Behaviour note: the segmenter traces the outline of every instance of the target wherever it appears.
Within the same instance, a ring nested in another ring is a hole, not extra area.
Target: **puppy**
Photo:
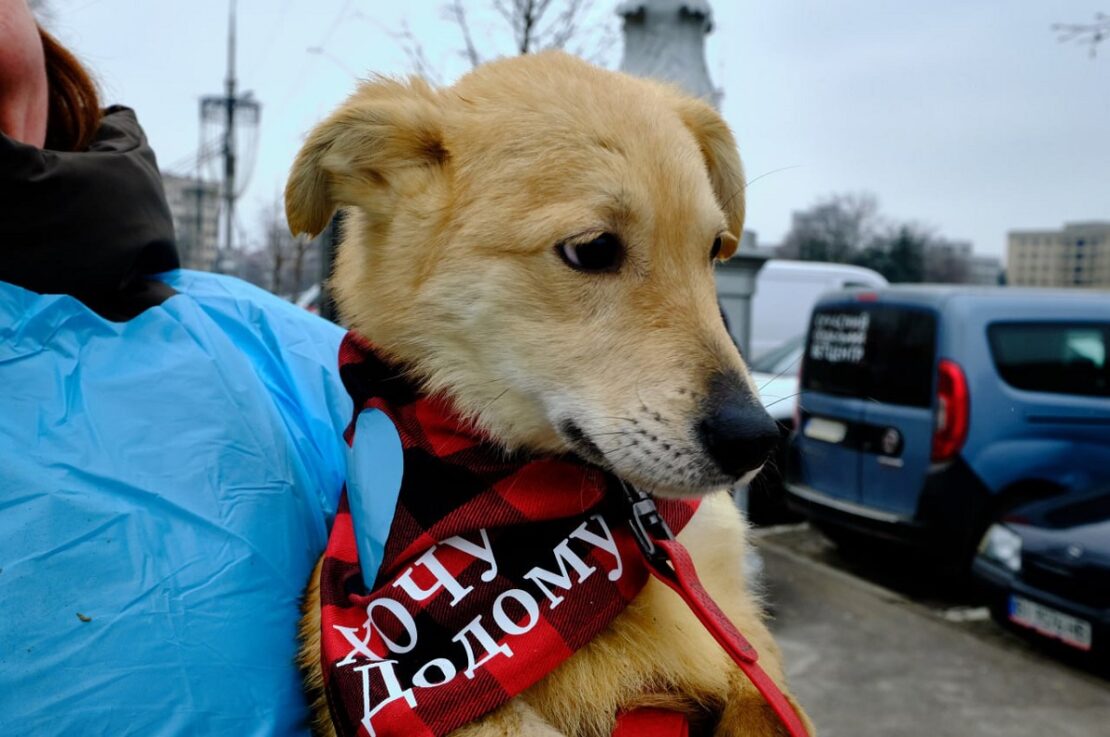
[[[708,590],[760,653],[760,662],[777,684],[785,685],[780,656],[742,573],[745,528],[725,489],[756,474],[777,436],[721,319],[715,295],[713,262],[734,254],[744,217],[744,178],[735,143],[727,125],[710,106],[663,85],[599,69],[563,53],[547,53],[502,60],[478,68],[448,89],[434,89],[421,80],[371,79],[311,133],[294,163],[286,191],[287,218],[294,233],[318,234],[340,206],[347,216],[332,283],[343,320],[391,359],[409,369],[427,392],[448,396],[458,410],[508,451],[578,455],[658,497],[705,497],[682,536]],[[602,737],[611,733],[618,710],[645,704],[681,710],[716,736],[755,737],[780,734],[780,726],[762,698],[673,593],[651,580],[632,603],[596,638],[508,704],[454,733],[460,737],[503,735]],[[303,659],[310,691],[320,692],[318,567],[306,594]],[[332,735],[326,704],[315,704],[320,731]]]

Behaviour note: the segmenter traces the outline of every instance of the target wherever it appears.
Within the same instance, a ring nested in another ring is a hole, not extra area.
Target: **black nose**
[[[780,437],[777,425],[739,376],[718,374],[710,382],[703,418],[699,423],[698,432],[703,445],[710,456],[725,474],[737,478],[761,465],[773,451]]]

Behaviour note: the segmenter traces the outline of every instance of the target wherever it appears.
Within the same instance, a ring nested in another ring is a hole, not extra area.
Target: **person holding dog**
[[[96,88],[81,63],[37,25],[25,0],[0,0],[0,515],[0,733],[7,735],[90,734],[308,734],[308,713],[294,661],[299,597],[315,560],[322,552],[346,471],[342,430],[351,416],[351,402],[339,380],[336,360],[342,329],[233,278],[181,271],[155,157],[132,110],[100,106]]]

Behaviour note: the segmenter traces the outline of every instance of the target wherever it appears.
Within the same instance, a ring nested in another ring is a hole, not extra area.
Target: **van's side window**
[[[991,325],[988,330],[992,355],[999,374],[1007,384],[1022,390],[1090,396],[1110,396],[1110,366],[1107,362],[1107,348],[1110,343],[1110,324],[1098,323],[1002,323]]]

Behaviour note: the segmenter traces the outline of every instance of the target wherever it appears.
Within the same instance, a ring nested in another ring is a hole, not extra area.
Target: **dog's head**
[[[311,133],[294,164],[286,192],[287,215],[293,232],[320,233],[338,206],[349,209],[332,285],[345,321],[395,360],[409,366],[430,391],[445,392],[474,421],[507,448],[575,452],[658,494],[697,494],[728,485],[759,467],[777,438],[776,427],[760,406],[746,369],[723,324],[715,293],[713,262],[733,255],[743,225],[743,173],[732,134],[714,109],[669,87],[596,68],[564,54],[548,53],[504,60],[481,67],[448,89],[433,89],[421,80],[368,82]]]

